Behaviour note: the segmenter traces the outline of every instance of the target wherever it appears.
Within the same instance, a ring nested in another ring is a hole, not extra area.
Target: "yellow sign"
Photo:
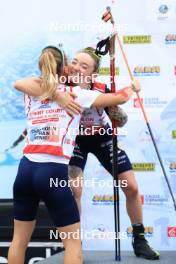
[[[175,139],[176,139],[176,130],[173,130],[172,133],[172,138]]]
[[[124,44],[140,44],[151,43],[151,35],[137,35],[135,36],[123,36],[123,40]]]
[[[137,66],[136,68],[135,66],[134,72],[137,73],[160,73],[160,66],[147,66],[141,67]]]
[[[102,75],[110,75],[110,68],[108,67],[101,67],[99,71],[99,74]],[[116,67],[115,72],[116,75],[119,75],[119,69],[120,68]]]
[[[93,202],[114,202],[114,196],[112,195],[94,195],[93,200],[92,198]]]
[[[133,169],[135,171],[155,171],[155,163],[132,163]]]

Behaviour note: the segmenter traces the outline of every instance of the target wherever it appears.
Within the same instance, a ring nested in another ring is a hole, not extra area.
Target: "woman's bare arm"
[[[27,78],[15,81],[14,85],[15,89],[31,96],[40,96],[44,93],[43,92],[41,84],[41,79],[36,77],[30,77],[32,78]]]
[[[139,82],[136,80],[130,85],[132,86],[126,87],[124,88],[115,93],[107,94],[101,94],[97,97],[92,106],[95,107],[101,107],[114,106],[126,103],[130,98],[133,92],[133,91],[138,92],[141,90]]]
[[[76,96],[75,93],[71,92],[60,92],[56,89],[55,93],[53,95],[53,100],[57,102],[62,108],[70,114],[72,115],[77,114],[79,114],[82,110],[81,106],[75,101]],[[14,85],[15,89],[29,95],[30,96],[42,96],[43,92],[42,86],[41,83],[42,82],[40,78],[32,77],[30,78],[26,78],[21,80],[17,80]]]

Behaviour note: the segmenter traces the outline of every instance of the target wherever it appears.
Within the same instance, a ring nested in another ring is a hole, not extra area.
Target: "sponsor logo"
[[[144,232],[145,236],[148,237],[152,237],[154,232],[154,228],[151,226],[146,226]],[[133,232],[133,228],[131,226],[127,228],[127,237],[132,237]]]
[[[168,198],[162,197],[158,194],[158,195],[156,194],[152,195],[154,194],[150,195],[152,194],[148,195],[141,195],[141,204],[144,205],[150,205],[159,206],[163,205],[163,204],[168,202]]]
[[[136,66],[134,69],[134,76],[159,76],[160,74],[160,66]]]
[[[110,68],[108,67],[101,67],[99,73],[101,75],[110,75]],[[115,75],[119,75],[120,70],[119,67],[116,67],[115,71]]]
[[[151,35],[133,35],[131,36],[123,36],[123,40],[124,44],[142,44],[147,43],[145,44],[151,43]]]
[[[168,44],[176,44],[176,34],[169,34],[167,35],[166,35],[165,39],[165,43]]]
[[[133,104],[134,108],[140,108],[140,101],[143,105],[143,97],[142,99],[141,97],[139,102],[138,98],[134,98]]]
[[[162,14],[166,14],[167,13],[169,9],[167,5],[163,4],[159,6],[158,11]]]
[[[175,16],[175,6],[174,1],[170,0],[159,1],[155,0],[156,1],[146,1],[146,10],[148,14],[148,18],[150,21],[154,20],[154,21],[158,20],[160,21],[164,21],[170,18],[171,19],[173,19]]]
[[[147,98],[140,98],[141,102],[145,107],[146,108],[162,108],[167,105],[168,102],[166,100],[162,100],[157,97],[149,97]],[[134,108],[140,108],[139,100],[138,98],[134,98],[133,103]]]
[[[175,139],[176,139],[176,130],[173,130],[172,133],[172,138]]]
[[[168,227],[167,231],[168,237],[176,237],[176,227]]]
[[[93,196],[92,201],[93,205],[110,205],[114,204],[114,195],[107,195],[109,194],[101,195],[97,195],[97,194]]]
[[[132,163],[133,170],[136,171],[155,171],[155,163]]]
[[[176,171],[176,162],[171,162],[169,168],[171,173],[175,173]]]
[[[49,99],[45,99],[41,101],[41,106],[39,107],[40,109],[47,108],[49,107],[50,109],[49,102],[50,104],[50,100]]]

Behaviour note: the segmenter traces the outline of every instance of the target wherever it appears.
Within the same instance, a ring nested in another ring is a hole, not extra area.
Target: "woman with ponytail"
[[[25,260],[25,252],[36,224],[36,218],[37,210],[40,200],[44,201],[53,222],[59,232],[64,235],[62,239],[65,249],[64,263],[68,263],[82,264],[82,254],[80,237],[75,240],[73,234],[80,231],[80,221],[79,214],[76,203],[68,184],[64,188],[58,184],[62,181],[68,183],[68,159],[64,151],[65,144],[59,138],[58,132],[60,122],[60,118],[65,119],[64,126],[72,117],[64,111],[65,110],[53,102],[54,98],[62,101],[62,106],[66,97],[70,103],[66,106],[72,111],[72,109],[79,109],[79,105],[71,99],[75,94],[69,91],[65,96],[63,87],[57,90],[58,83],[57,79],[61,73],[65,62],[61,51],[54,47],[48,47],[43,50],[39,59],[39,67],[41,71],[41,79],[33,78],[34,88],[36,85],[40,95],[38,98],[35,93],[35,88],[32,94],[34,96],[29,96],[25,89],[25,107],[28,126],[26,140],[26,144],[24,148],[24,155],[21,160],[19,166],[13,189],[14,205],[14,231],[12,243],[9,250],[8,259],[8,264],[24,264]],[[19,91],[23,81],[17,81],[15,85],[19,85]],[[57,180],[58,186],[53,185]],[[62,114],[62,117],[58,116]]]
[[[96,91],[90,91],[83,89],[78,86],[73,87],[60,83],[66,75],[64,71],[66,64],[65,56],[57,47],[49,46],[43,50],[39,59],[39,66],[41,73],[41,78],[31,79],[31,78],[15,82],[15,88],[25,93],[25,109],[28,126],[27,131],[26,143],[23,151],[24,155],[20,162],[17,175],[13,186],[14,208],[14,233],[12,243],[9,250],[8,259],[8,264],[24,264],[25,252],[35,226],[37,209],[40,200],[44,201],[53,222],[61,236],[65,249],[64,260],[64,264],[82,264],[82,256],[80,232],[80,221],[78,208],[68,182],[68,165],[75,143],[76,132],[78,132],[81,113],[73,116],[68,111],[74,112],[75,106],[78,112],[80,107],[84,108],[113,106],[127,102],[130,98],[134,90],[140,91],[140,88],[138,84],[126,87],[115,94],[101,94]],[[64,100],[60,100],[64,92],[72,93],[76,100],[66,107],[69,111],[64,110]]]

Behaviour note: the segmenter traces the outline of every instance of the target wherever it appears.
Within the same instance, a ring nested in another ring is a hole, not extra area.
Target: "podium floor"
[[[110,251],[84,251],[84,264],[114,264],[119,262],[115,261],[114,260],[114,252]],[[121,258],[121,263],[126,264],[147,264],[153,262],[150,260],[146,260],[142,258],[138,258],[134,256],[134,255],[132,251],[125,252],[127,251],[122,251]],[[176,256],[176,252],[174,251],[161,251],[160,254],[160,260],[155,260],[154,263],[159,264],[172,264],[175,262]],[[39,264],[63,264],[63,252],[60,253],[55,255],[43,261],[36,262]]]

